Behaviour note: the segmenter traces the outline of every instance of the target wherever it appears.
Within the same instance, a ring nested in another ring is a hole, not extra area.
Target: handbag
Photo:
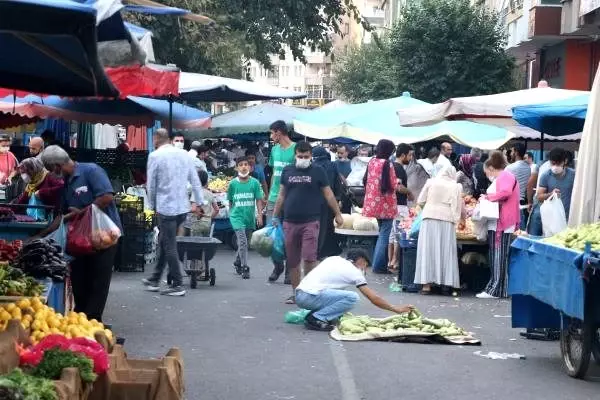
[[[481,219],[499,219],[499,205],[497,202],[493,202],[486,199],[481,199],[479,203],[479,215]]]

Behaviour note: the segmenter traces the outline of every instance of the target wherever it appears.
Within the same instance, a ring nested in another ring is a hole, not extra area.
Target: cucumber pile
[[[467,336],[466,332],[448,319],[432,319],[424,318],[420,312],[416,309],[408,313],[396,315],[384,318],[372,318],[368,316],[355,316],[349,313],[341,317],[338,329],[342,335],[351,335],[365,333],[386,333],[419,332],[429,334],[436,334],[442,336]]]

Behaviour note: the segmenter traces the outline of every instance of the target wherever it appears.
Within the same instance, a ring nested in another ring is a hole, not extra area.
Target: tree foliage
[[[188,71],[220,74],[230,76],[239,76],[243,70],[240,66],[242,58],[257,60],[267,67],[271,66],[270,55],[275,54],[284,57],[286,45],[296,58],[304,61],[304,49],[308,48],[328,52],[332,49],[331,38],[333,34],[339,34],[341,21],[346,16],[357,19],[368,29],[368,25],[361,19],[360,14],[351,0],[161,0],[163,4],[186,9],[205,15],[216,21],[216,26],[210,27],[181,19],[130,14],[129,19],[142,25],[155,33],[154,43],[157,60],[164,63],[171,62]]]
[[[453,97],[478,95],[496,93],[514,89],[513,69],[514,61],[504,50],[506,36],[497,14],[467,0],[422,0],[417,2],[410,2],[402,9],[399,20],[379,47],[366,47],[354,53],[357,60],[346,58],[334,70],[343,72],[336,78],[336,87],[340,95],[349,99],[382,98],[397,95],[406,89],[413,97],[430,102],[438,102]],[[378,89],[377,78],[372,74],[379,74],[382,82],[389,84],[391,88]],[[382,90],[382,95],[370,93],[376,90]]]

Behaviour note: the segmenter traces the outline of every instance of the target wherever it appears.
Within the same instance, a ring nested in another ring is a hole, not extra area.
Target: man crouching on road
[[[359,299],[358,294],[354,291],[344,289],[350,286],[355,286],[374,305],[384,310],[400,314],[411,311],[414,307],[410,305],[394,306],[389,303],[368,286],[364,274],[369,264],[369,258],[363,250],[350,249],[345,257],[335,256],[326,258],[317,266],[301,281],[296,290],[296,304],[300,307],[312,311],[305,317],[305,325],[308,329],[322,331],[331,331],[334,327],[334,323],[345,313],[352,309]]]

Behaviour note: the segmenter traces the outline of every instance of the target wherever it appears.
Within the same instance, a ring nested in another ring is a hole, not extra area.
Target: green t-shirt
[[[295,148],[296,144],[292,143],[287,149],[282,149],[280,145],[275,145],[270,152],[269,164],[272,168],[272,175],[271,186],[268,201],[271,202],[275,202],[278,196],[280,188],[281,173],[285,167],[295,162]]]
[[[243,229],[255,229],[256,225],[256,200],[260,200],[265,196],[258,180],[250,176],[247,182],[241,182],[237,177],[230,182],[228,189],[227,197],[230,204],[230,222],[234,230]]]

